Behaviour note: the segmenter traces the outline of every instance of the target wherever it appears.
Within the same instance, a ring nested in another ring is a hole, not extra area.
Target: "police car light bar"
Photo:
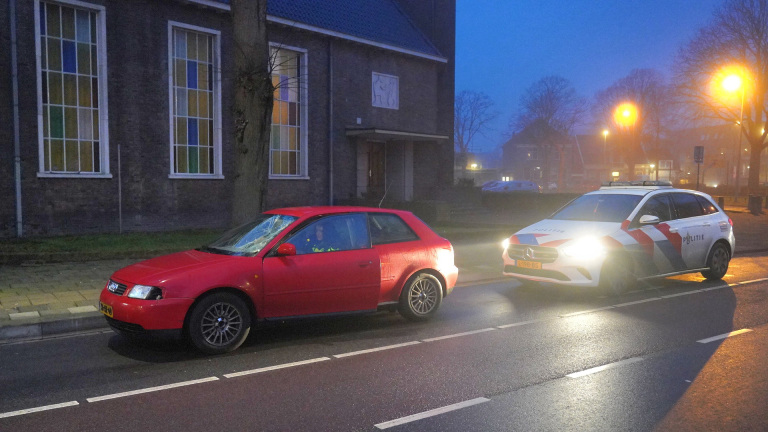
[[[672,183],[669,181],[653,181],[645,180],[643,181],[611,181],[602,183],[602,187],[666,187],[672,187]]]

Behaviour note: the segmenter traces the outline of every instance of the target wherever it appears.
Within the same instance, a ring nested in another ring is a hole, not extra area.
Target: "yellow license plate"
[[[537,270],[542,268],[542,266],[540,262],[528,261],[522,261],[518,260],[516,263],[517,266],[523,268],[533,269],[537,269]]]
[[[113,310],[112,306],[99,302],[99,308],[100,312],[109,317],[113,317]]]

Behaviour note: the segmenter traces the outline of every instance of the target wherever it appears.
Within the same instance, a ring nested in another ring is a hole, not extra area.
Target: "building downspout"
[[[329,105],[328,109],[329,113],[329,128],[328,132],[329,148],[329,158],[328,163],[329,167],[328,171],[329,191],[328,205],[334,205],[334,134],[333,113],[334,103],[333,80],[333,42],[332,38],[329,38],[328,47],[328,66],[329,74],[328,83]]]
[[[12,90],[13,108],[14,159],[16,214],[16,232],[18,238],[23,236],[21,172],[19,117],[18,70],[17,55],[16,0],[9,0],[11,43]]]

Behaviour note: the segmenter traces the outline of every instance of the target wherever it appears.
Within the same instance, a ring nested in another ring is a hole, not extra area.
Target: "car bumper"
[[[441,273],[442,273],[445,279],[446,285],[446,295],[452,292],[456,284],[458,277],[458,268],[454,265],[447,269],[441,269]]]
[[[195,299],[178,298],[151,300],[135,299],[117,295],[110,292],[105,288],[100,295],[100,303],[111,308],[112,316],[105,315],[110,326],[122,333],[143,333],[154,332],[159,334],[166,330],[179,331],[183,328],[184,322],[187,312]]]
[[[508,257],[506,250],[503,255],[504,266],[503,271],[504,275],[520,279],[554,284],[566,286],[581,287],[598,287],[600,272],[602,265],[602,259],[589,261],[565,259],[561,257],[550,263],[540,263],[540,268],[533,269],[520,266],[517,260]]]

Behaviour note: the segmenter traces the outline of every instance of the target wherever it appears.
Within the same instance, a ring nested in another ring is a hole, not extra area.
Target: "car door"
[[[710,217],[706,215],[701,204],[694,194],[684,192],[670,193],[675,210],[675,219],[670,222],[670,231],[678,233],[681,239],[681,251],[682,257],[688,269],[695,269],[704,267],[710,244],[712,243],[712,222]]]
[[[380,264],[377,251],[371,247],[366,217],[363,213],[346,214],[325,216],[313,221],[291,235],[285,242],[296,246],[296,255],[280,256],[273,251],[265,257],[263,266],[264,318],[300,316],[376,309],[379,295],[380,281]],[[322,231],[322,238],[317,239],[317,233]]]
[[[633,253],[638,276],[650,276],[686,270],[687,266],[682,257],[680,237],[672,226],[674,218],[674,209],[669,194],[659,194],[649,198],[642,206],[633,219],[629,228],[629,234],[638,242],[630,249]],[[657,223],[647,224],[641,224],[640,219],[644,216],[653,216],[659,219]]]

